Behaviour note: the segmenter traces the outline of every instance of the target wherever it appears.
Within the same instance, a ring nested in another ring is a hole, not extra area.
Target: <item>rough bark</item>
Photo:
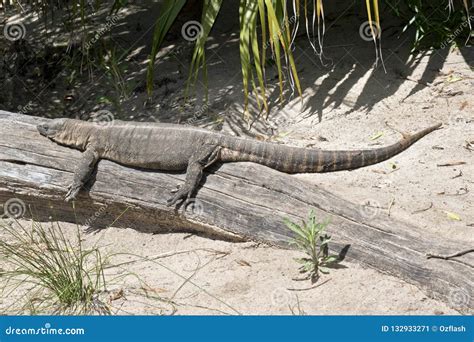
[[[347,258],[400,278],[421,288],[431,297],[441,299],[462,313],[472,313],[474,305],[474,254],[468,254],[450,260],[426,259],[426,253],[451,254],[474,247],[468,244],[439,238],[436,234],[402,222],[396,221],[380,211],[374,218],[364,213],[364,209],[314,185],[309,184],[294,177],[253,163],[230,163],[208,170],[194,202],[184,208],[165,207],[169,192],[184,180],[184,174],[175,174],[129,168],[104,160],[99,163],[98,170],[89,190],[81,192],[74,207],[63,200],[81,152],[58,145],[39,135],[35,126],[47,119],[0,111],[0,204],[14,198],[22,200],[28,207],[24,215],[39,221],[53,220],[75,222],[98,229],[110,226],[129,227],[148,232],[181,231],[197,232],[211,236],[237,240],[252,240],[287,247],[291,234],[282,221],[285,217],[298,221],[307,217],[310,208],[314,209],[318,218],[331,220],[327,231],[333,237],[331,248],[336,252],[350,244]]]

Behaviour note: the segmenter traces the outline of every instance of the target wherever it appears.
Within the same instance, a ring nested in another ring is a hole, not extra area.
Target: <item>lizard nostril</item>
[[[44,135],[46,135],[48,133],[48,129],[47,125],[43,125],[45,124],[41,125],[38,125],[37,128],[40,133]]]

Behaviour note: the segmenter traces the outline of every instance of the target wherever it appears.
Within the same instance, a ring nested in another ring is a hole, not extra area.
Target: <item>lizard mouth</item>
[[[40,134],[46,137],[50,137],[54,135],[55,132],[46,124],[42,124],[37,126],[37,130],[38,130]]]
[[[39,125],[38,124],[37,129],[41,135],[46,136],[47,136],[47,127],[46,129],[45,125]]]

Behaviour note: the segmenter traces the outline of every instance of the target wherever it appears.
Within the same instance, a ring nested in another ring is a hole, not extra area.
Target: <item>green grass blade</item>
[[[283,99],[283,77],[280,56],[280,43],[283,49],[283,52],[288,59],[289,65],[294,82],[300,96],[302,96],[302,92],[292,52],[291,53],[289,31],[284,27],[288,27],[285,20],[281,2],[276,1],[279,6],[274,8],[270,0],[265,0],[267,5],[268,17],[269,25],[272,25],[272,31],[276,33],[271,37],[274,41],[274,48],[280,83],[280,98]]]
[[[264,0],[258,0],[259,13],[260,17],[261,36],[262,42],[262,48],[261,63],[263,71],[264,73],[265,69],[266,56],[267,42],[267,30],[266,15],[265,4]]]
[[[264,77],[264,66],[262,65],[262,61],[260,57],[260,53],[259,48],[257,34],[256,20],[255,20],[251,29],[251,41],[255,67],[258,81],[260,89],[260,93],[263,103],[266,112],[269,113],[269,109],[266,96],[266,89]]]
[[[275,60],[277,67],[278,77],[279,81],[280,97],[280,103],[283,104],[283,72],[281,62],[281,56],[279,38],[281,35],[280,23],[278,21],[276,17],[275,11],[271,0],[265,0],[267,11],[267,17],[269,28],[271,46],[273,51]]]
[[[239,8],[240,20],[240,40],[239,42],[243,82],[244,92],[244,113],[247,113],[249,92],[249,80],[253,78],[252,71],[252,67],[250,59],[250,45],[252,45],[252,50],[253,50],[255,66],[257,70],[257,75],[260,85],[263,85],[263,72],[262,72],[259,58],[258,43],[256,35],[256,27],[258,7],[258,3],[252,0],[241,0]]]

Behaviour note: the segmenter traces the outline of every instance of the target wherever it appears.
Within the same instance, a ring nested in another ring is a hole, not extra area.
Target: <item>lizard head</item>
[[[90,141],[91,132],[94,132],[95,125],[91,124],[92,123],[72,119],[61,118],[57,119],[53,119],[36,127],[40,134],[59,144],[79,149],[81,150],[86,148]]]
[[[40,134],[53,140],[58,137],[62,130],[65,124],[66,119],[54,119],[46,123],[38,125],[37,128]]]

